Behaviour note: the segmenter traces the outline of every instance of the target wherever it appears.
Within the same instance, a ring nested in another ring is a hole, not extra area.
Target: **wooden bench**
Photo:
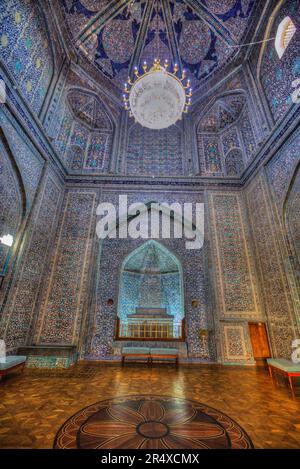
[[[8,356],[5,358],[0,360],[0,379],[11,371],[20,367],[22,372],[23,371],[25,366],[27,356]]]
[[[293,399],[295,399],[295,395],[293,387],[293,382],[292,377],[300,377],[300,364],[296,364],[291,361],[284,359],[267,359],[268,366],[269,370],[269,373],[272,379],[275,373],[282,375],[288,378],[291,391]]]
[[[176,367],[178,364],[178,350],[173,348],[159,348],[137,347],[123,347],[122,352],[122,367],[124,365],[126,358],[143,359],[147,360],[147,363],[152,365],[154,360],[175,360]]]
[[[161,360],[159,359],[166,360],[175,360],[175,364],[177,368],[178,364],[178,350],[174,348],[151,348],[150,350],[151,364],[153,363],[153,360]]]
[[[150,356],[150,348],[146,347],[123,347],[122,352],[122,366],[124,366],[126,358],[145,359],[146,359],[148,364],[150,364],[151,357]]]

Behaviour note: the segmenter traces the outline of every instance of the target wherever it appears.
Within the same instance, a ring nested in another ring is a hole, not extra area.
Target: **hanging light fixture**
[[[125,108],[133,118],[143,126],[152,129],[161,129],[166,128],[174,124],[181,118],[183,113],[187,113],[191,102],[192,91],[190,81],[187,79],[185,69],[179,77],[179,66],[175,63],[173,71],[169,71],[170,65],[167,58],[162,65],[160,59],[156,58],[149,70],[145,60],[140,71],[137,66],[134,69],[134,78],[129,77],[127,82],[124,86],[123,100]],[[154,45],[156,57],[160,57],[160,41],[159,34],[160,28],[161,4],[160,0],[156,0],[154,6],[156,24],[154,28],[155,32]]]
[[[181,77],[176,76],[179,69],[177,64],[175,64],[172,72],[168,71],[169,64],[167,59],[162,66],[159,59],[155,59],[152,66],[149,70],[146,61],[142,67],[143,71],[140,75],[139,69],[135,66],[133,81],[129,78],[124,87],[123,101],[126,109],[135,120],[145,127],[153,129],[160,129],[169,127],[182,117],[182,113],[187,113],[188,109],[191,104],[192,90],[189,79],[187,79],[185,70],[183,70]]]

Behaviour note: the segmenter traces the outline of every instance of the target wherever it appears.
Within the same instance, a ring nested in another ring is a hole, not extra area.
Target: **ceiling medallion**
[[[133,118],[143,126],[152,129],[161,129],[166,128],[174,124],[181,118],[183,113],[187,113],[191,102],[192,90],[190,86],[190,80],[186,78],[186,72],[183,70],[181,78],[177,77],[178,67],[176,63],[172,72],[168,71],[169,64],[166,59],[162,67],[159,59],[155,59],[152,67],[148,70],[147,63],[142,64],[143,72],[140,76],[137,66],[134,70],[135,79],[131,81],[130,77],[124,87],[123,101],[125,108]]]

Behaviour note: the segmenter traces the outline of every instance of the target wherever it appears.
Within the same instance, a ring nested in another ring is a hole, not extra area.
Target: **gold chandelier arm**
[[[183,81],[186,77],[186,72],[184,69],[182,72],[182,76],[180,80]]]
[[[177,82],[176,86],[180,85],[181,89],[180,93],[181,97],[181,111],[179,108],[177,119],[181,119],[183,114],[188,114],[189,108],[192,104],[191,99],[192,95],[191,80],[186,78],[186,70],[182,70],[181,77],[176,75],[179,69],[178,64],[175,63],[172,70],[170,64],[167,58],[162,65],[159,57],[153,61],[152,66],[149,66],[145,60],[140,67],[135,66],[133,71],[134,75],[132,80],[129,76],[127,81],[124,85],[123,101],[125,110],[128,111],[130,117],[134,117],[137,122],[143,122],[144,116],[137,118],[136,109],[133,115],[131,104],[131,94],[139,85],[140,80],[142,80],[146,77],[155,75],[155,73],[162,73],[166,75],[166,77],[170,77]],[[165,128],[160,126],[160,122],[158,127],[153,126],[153,124],[150,120],[150,124],[146,125],[150,128]],[[183,90],[184,96],[182,93]]]

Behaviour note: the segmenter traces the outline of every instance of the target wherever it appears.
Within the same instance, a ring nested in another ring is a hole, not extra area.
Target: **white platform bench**
[[[27,356],[8,356],[4,359],[1,359],[0,364],[0,379],[11,371],[20,368],[22,372],[23,371],[25,366]]]
[[[300,363],[296,364],[291,361],[284,359],[267,359],[270,377],[273,378],[273,375],[277,373],[284,376],[288,378],[293,399],[295,399],[295,395],[293,387],[293,382],[292,377],[300,377]]]
[[[126,358],[137,359],[146,359],[148,364],[152,364],[156,360],[161,360],[165,361],[174,360],[177,367],[178,365],[178,350],[174,348],[159,348],[137,347],[134,346],[130,347],[123,347],[122,352],[122,367],[124,365]]]

